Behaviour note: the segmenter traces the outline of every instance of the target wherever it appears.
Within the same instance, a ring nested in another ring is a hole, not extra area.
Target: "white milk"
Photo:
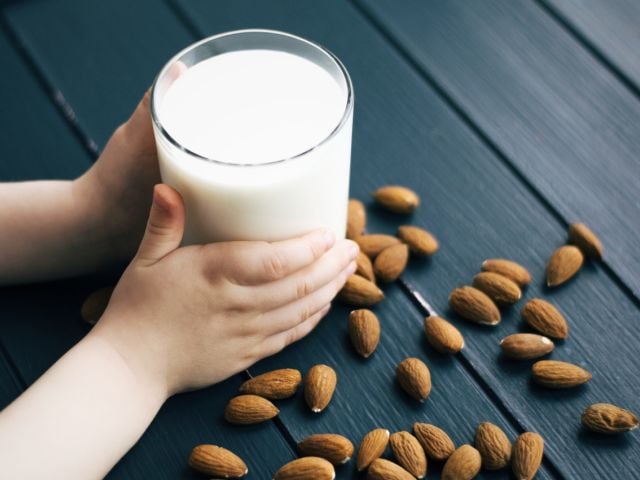
[[[347,91],[324,69],[312,62],[296,55],[274,50],[246,50],[226,53],[203,60],[180,74],[156,105],[157,119],[169,135],[181,146],[212,161],[188,154],[165,139],[155,126],[159,160],[163,181],[177,189],[184,198],[187,215],[185,243],[201,243],[224,240],[275,240],[295,236],[319,227],[330,227],[339,238],[345,236],[350,160],[352,115],[330,140],[325,141],[340,124],[347,105]]]

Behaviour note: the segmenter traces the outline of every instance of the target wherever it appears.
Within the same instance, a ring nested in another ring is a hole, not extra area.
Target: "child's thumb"
[[[145,232],[135,259],[137,263],[144,265],[151,265],[178,248],[183,237],[184,225],[184,206],[182,198],[178,192],[166,184],[158,184],[154,186],[153,201]]]

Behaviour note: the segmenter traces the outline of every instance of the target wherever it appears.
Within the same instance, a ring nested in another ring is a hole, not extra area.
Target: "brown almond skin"
[[[84,321],[89,324],[92,325],[96,324],[106,309],[107,307],[114,289],[113,285],[107,287],[103,287],[93,292],[86,298],[81,307],[81,316]]]
[[[196,446],[192,450],[188,462],[190,467],[203,474],[219,478],[240,478],[244,476],[248,473],[248,468],[242,459],[232,452],[222,447],[206,444]]]
[[[292,461],[281,467],[274,475],[273,480],[333,480],[335,477],[335,470],[332,464],[328,461],[322,458],[309,456],[300,458]]]
[[[331,400],[335,391],[337,383],[337,376],[335,370],[326,365],[320,364],[314,366],[308,371],[304,381],[304,394],[305,400],[310,409],[315,413],[319,413],[327,407]]]
[[[492,272],[481,272],[474,277],[472,285],[486,294],[498,305],[511,305],[519,301],[522,296],[522,292],[517,284],[505,276]]]
[[[305,456],[313,456],[323,458],[337,466],[347,463],[353,457],[354,447],[351,441],[347,438],[341,435],[333,434],[316,434],[307,437],[297,444],[299,452]]]
[[[384,299],[384,292],[372,282],[360,276],[354,274],[349,277],[343,287],[338,294],[338,298],[345,303],[359,307],[366,307],[374,305],[378,303]]]
[[[500,341],[501,348],[504,355],[510,358],[518,360],[528,360],[541,357],[553,351],[554,347],[554,343],[548,338],[542,335],[523,333],[509,335]]]
[[[302,380],[300,371],[293,369],[280,369],[261,374],[244,382],[240,387],[240,392],[244,394],[254,394],[272,400],[276,400],[288,398],[294,395]]]
[[[399,384],[405,392],[418,401],[423,402],[429,396],[432,387],[430,371],[424,362],[417,358],[410,357],[400,362],[396,369],[396,376]]]
[[[367,433],[364,437],[360,445],[357,460],[357,470],[362,471],[369,467],[372,462],[383,454],[388,444],[390,436],[390,432],[386,429],[378,428]]]
[[[386,248],[376,256],[374,263],[374,271],[376,278],[383,282],[388,283],[395,281],[402,273],[406,267],[409,255],[409,249],[407,245],[403,244],[397,244]]]
[[[584,260],[584,256],[580,249],[572,245],[564,245],[555,251],[552,255],[548,263],[546,271],[547,281],[547,287],[554,287],[562,284],[569,280],[578,272],[582,265]]]
[[[636,429],[640,424],[639,418],[630,411],[612,404],[606,403],[597,403],[591,405],[584,410],[581,419],[582,425],[586,428],[594,432],[610,435],[624,433]]]
[[[592,377],[591,373],[573,364],[566,362],[551,360],[541,360],[532,365],[532,372],[534,381],[540,385],[549,388],[559,389],[576,387],[589,381]]]
[[[525,432],[518,437],[513,445],[512,454],[512,470],[517,480],[530,480],[534,478],[540,466],[543,457],[544,449],[544,441],[542,437],[536,433],[530,432]]]
[[[370,258],[366,254],[359,250],[356,260],[357,269],[355,273],[374,283],[375,283],[375,276],[372,263]]]
[[[418,479],[424,478],[427,471],[427,459],[424,450],[418,440],[411,433],[404,431],[394,433],[390,437],[390,443],[392,451],[399,465]]]
[[[464,338],[458,329],[449,322],[442,318],[437,316],[430,316],[425,318],[424,323],[425,334],[428,342],[434,349],[441,353],[458,353],[464,346]]]
[[[350,199],[348,203],[348,216],[346,234],[346,238],[354,240],[363,234],[366,226],[366,211],[362,201],[355,199]]]
[[[568,325],[563,315],[559,312],[557,308],[550,303],[544,300],[538,298],[534,298],[526,303],[522,309],[521,314],[524,321],[530,326],[545,336],[557,339],[563,339],[567,338],[569,331]]]
[[[378,318],[372,311],[365,309],[359,309],[350,312],[348,320],[348,330],[352,345],[358,354],[367,359],[376,349],[380,339],[380,324]]]
[[[419,256],[428,257],[436,253],[439,248],[439,244],[436,238],[429,232],[422,228],[410,225],[399,226],[397,233],[398,238],[408,245],[412,254]]]
[[[511,458],[512,446],[508,438],[502,429],[496,425],[489,422],[483,422],[477,427],[475,437],[475,446],[482,458],[482,467],[488,470],[496,470],[501,469],[507,466]]]
[[[361,236],[356,239],[361,251],[372,259],[374,259],[381,251],[390,246],[402,243],[399,239],[393,236],[384,234],[367,234]]]
[[[279,411],[275,405],[268,400],[256,395],[240,395],[233,398],[229,401],[225,409],[225,418],[229,423],[246,425],[260,423],[271,419],[278,415]]]
[[[584,254],[586,256],[594,260],[602,260],[604,253],[603,247],[599,239],[594,232],[583,223],[575,223],[570,225],[569,230],[569,242],[579,248]]]
[[[380,458],[376,458],[371,464],[367,472],[367,479],[372,480],[415,480],[414,476],[402,467],[388,460]]]
[[[441,480],[472,480],[480,471],[482,463],[480,454],[477,449],[467,444],[464,444],[454,451],[452,455],[447,460],[443,468],[441,476]]]
[[[461,317],[467,320],[484,325],[497,325],[501,320],[501,314],[494,302],[483,292],[473,287],[465,286],[453,290],[449,297],[449,304],[453,311]]]
[[[510,279],[522,288],[530,284],[532,279],[531,275],[526,268],[516,262],[505,259],[496,258],[494,259],[488,259],[483,262],[481,267],[482,271],[489,272],[493,272],[504,276]]]
[[[442,461],[447,459],[455,450],[455,445],[447,433],[435,425],[423,423],[415,423],[413,426],[413,432],[423,448],[428,458],[437,461]]]
[[[406,187],[395,185],[389,185],[380,188],[373,193],[374,199],[382,206],[388,210],[395,213],[406,214],[413,212],[420,204],[420,198],[414,191]]]

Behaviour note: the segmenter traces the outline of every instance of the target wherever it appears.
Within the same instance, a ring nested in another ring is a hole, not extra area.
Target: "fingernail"
[[[354,242],[352,242],[349,248],[349,253],[351,258],[354,259],[356,258],[359,252],[359,246]]]
[[[335,242],[335,235],[333,231],[328,229],[323,231],[323,240],[327,248],[329,248],[333,246]]]
[[[357,265],[356,262],[351,262],[349,266],[347,272],[348,270],[349,275],[353,274],[357,269]]]

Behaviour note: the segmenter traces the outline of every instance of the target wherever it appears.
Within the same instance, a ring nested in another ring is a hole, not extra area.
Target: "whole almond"
[[[483,262],[481,267],[482,271],[493,272],[504,276],[512,280],[521,288],[531,284],[531,275],[527,269],[521,265],[511,260],[496,258],[498,259],[488,259]]]
[[[501,317],[500,312],[494,302],[483,292],[473,287],[467,286],[454,289],[449,296],[449,304],[453,311],[461,317],[472,322],[488,325],[495,325],[501,322]]]
[[[536,433],[530,432],[525,432],[518,437],[513,445],[512,454],[512,469],[517,480],[530,480],[534,478],[540,466],[542,460],[544,449],[544,441],[542,437]]]
[[[350,199],[348,203],[348,215],[346,235],[347,238],[354,240],[363,234],[366,224],[366,213],[364,205],[360,200],[354,199]]]
[[[388,460],[380,458],[376,458],[371,464],[367,472],[367,479],[372,480],[415,480],[414,476],[402,467]]]
[[[639,419],[630,411],[612,404],[604,403],[599,403],[588,406],[584,411],[581,418],[583,426],[592,431],[605,434],[617,434],[622,433],[636,429],[640,424]]]
[[[380,324],[378,318],[372,311],[365,309],[361,309],[350,312],[348,320],[348,329],[350,338],[353,345],[358,354],[367,359],[375,350],[380,340]]]
[[[446,460],[455,450],[455,445],[447,433],[435,425],[423,423],[415,423],[413,426],[414,433],[424,450],[428,458],[438,461]]]
[[[205,444],[196,446],[192,450],[188,462],[189,466],[201,473],[218,478],[240,478],[244,476],[248,473],[248,468],[242,459],[232,452],[222,447],[212,445]]]
[[[405,392],[418,401],[423,402],[429,396],[432,387],[430,371],[424,362],[417,358],[410,357],[402,361],[396,368],[396,376],[399,384]]]
[[[595,260],[602,260],[604,252],[602,245],[599,239],[592,230],[582,223],[575,223],[570,225],[569,230],[569,242],[572,244],[577,246],[586,256]]]
[[[314,413],[318,413],[324,410],[330,402],[335,391],[337,383],[337,376],[335,371],[327,365],[320,364],[312,367],[306,374],[304,386],[304,396],[307,404]]]
[[[521,333],[508,335],[500,341],[501,349],[505,356],[515,359],[522,360],[527,360],[537,358],[545,355],[554,350],[554,343],[547,337],[535,334]]]
[[[361,442],[357,458],[357,470],[362,471],[369,467],[372,462],[383,454],[388,444],[390,435],[389,430],[378,428],[367,433]]]
[[[574,276],[578,272],[582,265],[584,260],[584,256],[580,249],[572,245],[564,245],[555,251],[552,255],[548,263],[546,271],[547,281],[547,286],[554,287],[564,283]]]
[[[544,300],[538,298],[534,298],[526,303],[522,309],[521,314],[524,321],[530,326],[539,332],[546,336],[557,339],[565,339],[568,335],[569,330],[568,325],[563,315],[559,312],[557,308],[550,303]]]
[[[347,463],[352,457],[354,452],[354,447],[351,441],[347,438],[341,435],[333,434],[316,434],[310,436],[299,442],[297,446],[299,451],[306,456],[312,456],[324,458],[334,465],[339,465]]]
[[[438,316],[430,316],[425,318],[424,323],[425,334],[428,342],[434,349],[441,353],[458,353],[464,346],[464,338],[458,329],[449,322]]]
[[[405,225],[398,228],[397,236],[405,243],[409,246],[411,253],[420,256],[432,256],[439,248],[438,240],[429,232],[424,229],[415,226]]]
[[[377,202],[388,210],[396,213],[407,214],[412,212],[420,203],[420,198],[414,191],[406,187],[395,185],[389,185],[380,188],[374,192],[373,196]]]
[[[441,476],[441,480],[469,480],[474,478],[479,472],[481,468],[482,462],[480,454],[477,449],[465,443],[453,452],[444,465]]]
[[[375,258],[381,251],[390,246],[402,243],[399,239],[393,236],[384,234],[367,234],[361,236],[356,239],[361,251],[371,258]]]
[[[98,321],[106,309],[107,307],[114,289],[113,285],[107,287],[103,287],[91,293],[82,304],[81,309],[81,317],[87,324],[94,325]]]
[[[569,388],[581,385],[591,380],[592,374],[582,368],[570,363],[566,362],[551,360],[541,360],[532,365],[532,370],[533,378],[536,383],[545,387],[557,389],[564,388]]]
[[[511,455],[512,447],[511,443],[505,433],[498,426],[488,422],[483,422],[477,428],[475,438],[475,446],[482,458],[482,467],[488,470],[495,470],[503,468],[508,465]]]
[[[284,399],[293,396],[296,392],[302,380],[301,373],[295,369],[280,369],[261,374],[244,382],[240,387],[240,392],[246,394],[252,394],[273,400]]]
[[[376,278],[381,280],[383,282],[393,282],[400,276],[406,267],[409,255],[409,247],[405,244],[398,244],[387,247],[375,258],[374,265],[374,271]]]
[[[522,296],[522,292],[517,284],[503,275],[492,272],[481,272],[475,276],[472,283],[474,287],[482,291],[486,294],[498,305],[510,305],[519,301]]]
[[[373,265],[370,258],[366,254],[359,250],[356,260],[357,269],[355,273],[361,276],[370,281],[375,283],[375,277],[373,269]]]
[[[348,304],[355,306],[365,307],[374,305],[380,302],[384,297],[384,293],[372,282],[358,275],[354,274],[349,277],[338,295],[339,299]]]
[[[227,421],[234,424],[253,424],[266,421],[278,415],[279,411],[269,400],[256,395],[247,394],[237,396],[231,399],[226,406],[224,416]]]
[[[274,475],[273,480],[333,480],[335,477],[335,470],[332,464],[328,461],[322,458],[309,456],[296,459],[282,466]]]
[[[427,460],[424,450],[418,440],[411,433],[404,431],[394,433],[390,437],[390,443],[393,454],[399,465],[418,479],[424,478],[427,470]]]

